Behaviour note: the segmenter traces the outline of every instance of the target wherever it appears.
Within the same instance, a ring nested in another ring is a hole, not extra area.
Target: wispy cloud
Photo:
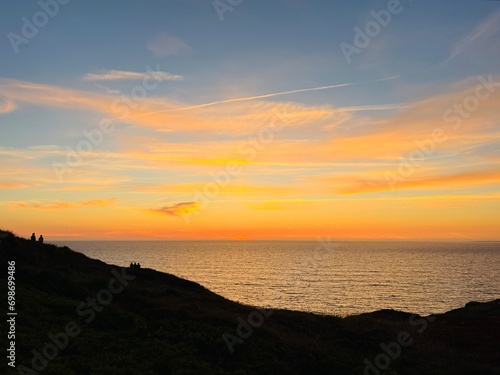
[[[0,114],[6,114],[15,111],[17,107],[16,106],[14,102],[10,100],[0,100]]]
[[[500,30],[500,9],[485,19],[468,35],[461,40],[456,43],[452,48],[448,60],[450,60],[461,54],[473,46],[480,41],[491,37],[496,35]]]
[[[487,170],[485,171],[475,171],[452,174],[431,176],[419,179],[409,179],[405,181],[401,181],[397,186],[398,189],[431,188],[448,188],[457,185],[466,185],[466,186],[487,184],[492,183],[500,183],[500,170]],[[340,190],[341,194],[356,194],[392,190],[392,188],[385,180],[371,181],[373,180],[357,181],[351,185]]]
[[[119,94],[122,92],[119,90],[112,89],[104,85],[99,84],[94,82],[94,85],[102,90],[108,94],[114,95],[115,94]]]
[[[158,71],[142,72],[138,72],[115,70],[104,70],[97,73],[89,73],[82,77],[83,80],[92,81],[105,81],[128,80],[141,80],[145,78],[153,78],[158,81],[180,81],[185,78],[181,75],[177,75],[166,72]]]
[[[149,211],[168,215],[173,216],[180,216],[184,214],[187,214],[198,211],[200,208],[200,204],[197,202],[184,202],[178,203],[173,205],[167,206],[157,209],[150,209]]]
[[[220,108],[200,108],[189,111],[169,111],[176,108],[187,107],[182,103],[176,103],[166,98],[161,100],[147,98],[142,100],[138,108],[117,105],[114,99],[107,95],[84,91],[9,79],[0,79],[0,94],[9,99],[32,104],[69,109],[82,109],[105,114],[114,118],[119,117],[120,121],[141,126],[154,128],[158,130],[171,132],[176,131],[188,132],[197,131],[205,131],[229,134],[250,134],[263,127],[269,125],[272,120],[284,119],[283,127],[295,127],[313,124],[320,126],[318,121],[330,121],[336,110],[333,106],[310,106],[289,102],[277,102],[255,101],[250,104],[242,102],[238,103],[227,103]],[[122,109],[124,114],[120,116]]]
[[[311,199],[302,199],[288,200],[280,199],[278,200],[269,200],[245,203],[245,205],[252,209],[257,210],[273,211],[290,210],[304,210],[309,209],[314,206],[318,201]]]
[[[9,205],[10,207],[24,209],[33,209],[50,210],[73,209],[77,208],[93,206],[98,207],[105,207],[116,203],[116,198],[111,198],[109,199],[102,199],[88,200],[80,202],[61,202],[45,203],[32,202],[28,203],[24,202],[14,202]]]
[[[10,182],[0,182],[0,189],[24,189],[30,187],[30,185],[22,183]]]
[[[161,33],[153,38],[149,40],[147,47],[156,57],[163,57],[181,55],[192,50],[182,39],[176,36],[170,35],[166,33]]]
[[[324,86],[286,91],[259,95],[246,97],[228,99],[190,106],[187,106],[174,109],[177,111],[195,109],[207,107],[222,104],[257,100],[286,95],[309,92],[325,90],[349,86],[359,85],[368,83],[372,83],[400,78],[399,76],[394,76],[396,77],[391,77],[377,80],[364,82],[346,83]],[[369,106],[366,110],[383,109],[394,109],[386,106],[376,108],[373,106]],[[155,113],[159,113],[169,111],[174,111],[171,109],[167,109],[167,110],[155,112]],[[352,108],[355,110],[362,110],[366,108],[360,107]]]

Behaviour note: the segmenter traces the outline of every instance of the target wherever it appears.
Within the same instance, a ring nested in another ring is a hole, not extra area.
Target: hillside
[[[92,374],[176,374],[398,374],[500,374],[500,300],[483,303],[472,302],[460,309],[425,318],[392,310],[385,310],[343,318],[282,310],[277,311],[261,310],[229,301],[192,282],[150,269],[124,269],[89,258],[66,247],[38,244],[2,231],[0,235],[0,258],[4,268],[1,273],[3,297],[7,301],[7,261],[15,261],[16,302],[15,307],[15,369],[7,365],[10,359],[4,358],[2,373],[77,375]],[[7,338],[8,325],[2,324],[4,348],[9,349],[10,342]]]

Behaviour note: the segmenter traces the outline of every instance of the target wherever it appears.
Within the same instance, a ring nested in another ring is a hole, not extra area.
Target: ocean
[[[142,268],[151,268],[197,282],[210,290],[231,300],[258,307],[279,308],[342,316],[389,308],[420,314],[442,313],[461,306],[470,301],[487,301],[500,298],[500,242],[441,242],[291,241],[64,241],[56,244],[65,245],[90,257],[120,266],[128,266],[132,261],[141,263]]]

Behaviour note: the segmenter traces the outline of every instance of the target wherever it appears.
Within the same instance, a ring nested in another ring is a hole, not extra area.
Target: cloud
[[[161,33],[155,37],[150,40],[147,47],[156,57],[161,57],[174,56],[181,55],[192,50],[187,44],[183,42],[181,38],[167,34],[168,33]]]
[[[83,80],[92,81],[105,81],[128,80],[140,80],[148,78],[153,78],[158,81],[180,81],[185,78],[181,75],[177,75],[166,72],[150,70],[146,72],[137,72],[114,70],[104,70],[98,73],[89,73],[82,77]]]
[[[350,159],[357,157],[396,157],[414,149],[416,138],[428,138],[435,127],[446,127],[448,139],[445,148],[451,147],[457,137],[480,131],[492,131],[496,127],[495,122],[500,101],[500,90],[496,90],[488,99],[480,102],[480,110],[474,112],[458,130],[451,129],[451,124],[443,120],[443,114],[455,103],[460,103],[473,94],[480,81],[475,77],[452,88],[446,93],[425,98],[405,105],[403,110],[401,105],[362,106],[337,108],[331,105],[313,106],[290,102],[268,101],[251,97],[230,99],[218,105],[214,102],[199,106],[191,106],[164,98],[144,98],[135,108],[129,107],[113,98],[103,94],[8,79],[0,79],[0,94],[12,101],[69,109],[81,109],[93,111],[125,123],[151,128],[166,132],[197,132],[202,131],[234,136],[255,134],[260,130],[275,125],[283,129],[312,126],[316,129],[334,130],[347,121],[356,122],[355,113],[370,110],[392,111],[400,109],[391,115],[380,119],[365,118],[360,125],[346,131],[340,132],[324,146],[315,151],[333,160]],[[304,152],[300,152],[295,158],[304,156]],[[275,140],[272,149],[278,145]],[[500,77],[494,77],[496,83]],[[277,95],[284,93],[264,94]]]
[[[158,209],[150,209],[149,211],[168,215],[173,216],[179,216],[190,213],[195,212],[200,210],[200,202],[183,202],[176,204],[172,205],[163,207]]]
[[[224,168],[230,162],[236,162],[246,166],[258,166],[260,171],[272,171],[271,167],[291,167],[300,169],[297,174],[304,172],[306,168],[343,168],[342,163],[349,163],[350,168],[360,168],[385,167],[388,172],[397,172],[399,159],[418,149],[416,141],[424,141],[432,137],[434,129],[443,129],[447,140],[435,145],[435,151],[418,170],[419,175],[424,171],[422,167],[435,166],[441,158],[462,154],[464,159],[460,163],[473,161],[492,153],[486,149],[481,149],[480,145],[491,144],[490,150],[500,139],[496,120],[500,101],[500,90],[496,89],[488,99],[481,101],[478,109],[458,128],[443,120],[443,114],[455,103],[461,103],[474,93],[479,81],[475,78],[467,82],[454,85],[447,92],[406,104],[406,109],[377,120],[366,118],[356,127],[331,128],[331,131],[313,139],[289,139],[287,132],[277,133],[271,145],[258,149],[256,158],[250,161],[249,144],[242,139],[226,139],[219,141],[167,142],[159,137],[136,139],[120,132],[115,134],[124,140],[120,143],[123,150],[116,152],[94,150],[81,167],[87,173],[92,170],[106,171],[106,173],[126,173],[132,169],[142,169],[164,167],[199,166],[199,173],[215,165]],[[133,117],[136,113],[154,108],[168,106],[179,109],[182,104],[155,98],[154,102],[146,99],[139,110],[130,109],[131,115],[121,121],[162,130],[185,132],[201,130],[236,135],[252,134],[269,124],[274,119],[279,124],[282,117],[285,127],[313,126],[314,134],[325,124],[331,125],[337,113],[345,113],[351,116],[351,112],[344,112],[345,108],[337,108],[330,106],[315,107],[289,103],[257,101],[231,103],[186,111],[178,111]],[[85,108],[113,116],[111,97],[100,94],[12,80],[0,80],[0,93],[17,101],[23,100],[29,103],[70,108]],[[22,159],[31,160],[54,157],[62,158],[65,154],[63,147],[41,150],[0,148],[0,157],[9,158],[9,163]],[[81,175],[68,176],[68,180],[82,186]],[[359,120],[353,117],[340,118],[351,125]],[[26,175],[15,179],[21,182],[26,181]],[[494,77],[497,83],[500,77]],[[102,163],[103,157],[108,162]]]
[[[270,185],[264,186],[258,186],[246,184],[230,184],[232,185],[222,188],[219,194],[221,196],[234,196],[241,197],[247,195],[254,197],[263,196],[274,196],[278,197],[284,195],[287,187],[286,185],[282,185],[274,186]],[[142,192],[163,194],[167,191],[175,194],[178,196],[195,195],[197,191],[203,191],[207,184],[207,181],[198,181],[200,182],[186,183],[158,184],[159,185],[140,185],[130,186],[131,189]],[[185,203],[181,203],[183,206]]]
[[[313,199],[307,199],[285,200],[282,199],[278,200],[269,200],[257,202],[249,202],[244,205],[255,210],[268,210],[272,211],[291,210],[300,210],[304,211],[315,207],[317,202]]]
[[[30,185],[22,183],[8,182],[0,182],[0,189],[24,189],[30,187]]]
[[[101,207],[105,207],[116,203],[116,198],[111,198],[109,199],[104,199],[88,200],[80,202],[70,203],[72,202],[57,202],[45,204],[38,203],[34,202],[35,203],[14,202],[9,205],[10,207],[24,209],[29,209],[52,210],[72,209],[91,206]]]
[[[349,86],[358,85],[365,83],[370,83],[396,79],[401,77],[391,77],[389,78],[381,79],[367,82],[363,82],[347,83],[324,86],[311,88],[293,90],[281,92],[271,93],[254,96],[237,98],[230,99],[217,101],[196,105],[183,107],[175,109],[176,111],[202,108],[216,105],[223,104],[247,101],[251,101],[292,94],[299,93],[318,91],[336,88]],[[364,108],[365,106],[360,106],[358,107],[352,107],[352,111],[361,110],[371,110],[394,109],[394,105],[388,108],[388,106],[366,106],[369,108]],[[350,111],[346,107],[345,111]],[[165,111],[172,111],[171,109]],[[164,111],[159,111],[158,113]]]
[[[99,199],[89,200],[81,202],[81,205],[84,206],[90,206],[105,207],[113,204],[116,203],[116,199],[114,198],[110,198],[112,199]]]
[[[114,95],[115,94],[119,94],[122,92],[119,90],[112,89],[108,87],[94,82],[94,85],[99,88],[106,92],[108,94]]]
[[[500,170],[486,170],[482,171],[467,172],[444,175],[437,175],[419,179],[410,179],[398,182],[395,186],[397,190],[402,189],[425,188],[446,188],[457,185],[478,185],[494,183],[500,183]],[[385,191],[392,190],[391,185],[385,180],[367,180],[356,182],[346,187],[342,188],[339,192],[343,194],[354,194]]]
[[[0,100],[0,114],[6,114],[15,111],[17,107],[16,108],[16,104],[13,101],[9,100]]]
[[[176,103],[168,99],[148,98],[143,99],[134,107],[129,106],[124,102],[118,102],[108,95],[84,91],[9,79],[0,79],[0,95],[4,95],[7,99],[38,105],[68,109],[79,109],[88,110],[106,115],[121,122],[148,127],[167,132],[193,132],[203,131],[234,135],[251,134],[265,127],[277,123],[283,128],[310,125],[320,126],[322,121],[326,121],[332,118],[338,109],[331,106],[310,106],[289,102],[270,102],[254,100],[250,103],[243,101],[232,103],[226,103],[218,107],[197,108],[189,111],[180,111],[176,109],[187,107],[182,103]]]
[[[491,37],[495,35],[500,29],[500,10],[491,15],[485,19],[468,35],[461,40],[456,43],[452,48],[448,60],[455,58],[457,55],[461,54],[481,41]]]

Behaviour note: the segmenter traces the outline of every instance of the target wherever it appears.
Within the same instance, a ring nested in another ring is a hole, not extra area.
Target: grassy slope
[[[31,368],[32,348],[40,351],[49,340],[48,333],[60,333],[68,322],[75,321],[82,331],[69,344],[41,373],[46,374],[284,374],[363,374],[365,357],[372,361],[382,350],[379,344],[394,342],[401,331],[407,331],[415,342],[403,349],[400,356],[394,360],[384,374],[500,374],[500,300],[485,304],[473,304],[437,317],[421,334],[421,324],[409,325],[409,314],[389,310],[349,317],[344,319],[290,311],[276,311],[240,345],[236,345],[234,354],[230,353],[222,337],[225,331],[236,335],[237,317],[245,318],[256,309],[226,300],[195,283],[149,269],[127,270],[135,279],[88,324],[76,312],[77,306],[106,287],[113,276],[111,269],[121,269],[64,248],[48,245],[40,245],[1,231],[0,258],[5,268],[0,274],[5,286],[7,260],[16,260],[17,306],[17,363]],[[18,372],[7,367],[5,362],[0,365],[13,374]],[[2,338],[6,336],[2,327]]]

